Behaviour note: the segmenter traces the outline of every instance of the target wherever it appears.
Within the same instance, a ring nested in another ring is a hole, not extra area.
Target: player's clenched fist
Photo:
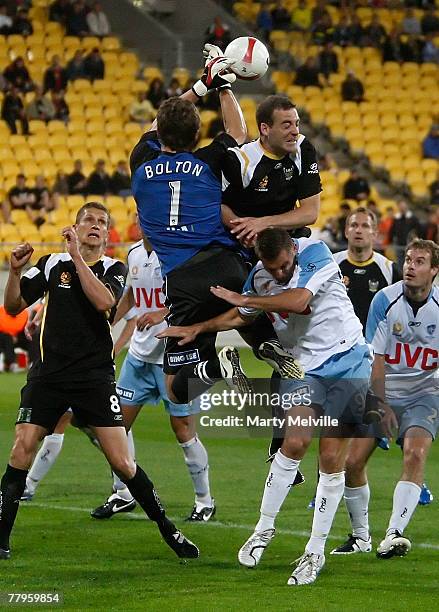
[[[19,245],[12,250],[10,260],[10,265],[13,270],[20,270],[29,260],[34,250],[29,243],[25,243]]]

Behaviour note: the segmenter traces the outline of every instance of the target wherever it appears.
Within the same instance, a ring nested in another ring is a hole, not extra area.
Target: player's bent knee
[[[404,449],[404,464],[409,465],[419,465],[424,464],[426,459],[427,453],[427,449],[420,447],[410,447]]]
[[[339,449],[326,449],[320,452],[319,461],[320,469],[327,473],[333,473],[338,472],[344,469],[345,465],[343,460],[338,450]]]
[[[286,456],[293,459],[301,459],[304,455],[311,442],[311,439],[305,438],[291,438],[287,437],[284,441],[281,448],[281,452]]]
[[[17,437],[10,454],[10,463],[11,465],[20,469],[29,469],[31,465],[36,452],[38,441],[31,441],[21,437]]]
[[[111,461],[111,466],[114,472],[123,480],[127,480],[131,479],[135,476],[136,470],[136,465],[134,461],[130,458],[121,457]]]

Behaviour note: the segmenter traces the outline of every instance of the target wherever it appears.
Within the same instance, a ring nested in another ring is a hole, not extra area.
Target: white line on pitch
[[[22,502],[19,507],[33,507],[46,508],[63,511],[74,512],[90,513],[89,509],[67,506],[63,506],[52,504],[45,504],[32,501],[30,502]],[[209,526],[218,528],[235,529],[240,529],[250,531],[254,530],[254,525],[230,523],[225,523],[218,521],[209,521]],[[281,534],[303,537],[309,536],[310,531],[300,531],[280,528],[276,529],[276,533]],[[146,514],[124,513],[119,517],[129,520],[147,520]],[[422,542],[414,542],[416,547],[427,549],[439,550],[439,544],[435,544]],[[329,535],[328,539],[339,539],[343,537],[343,533],[336,535]],[[168,517],[174,521],[179,521],[182,517]]]

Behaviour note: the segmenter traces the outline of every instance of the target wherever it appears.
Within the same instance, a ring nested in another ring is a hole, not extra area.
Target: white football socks
[[[408,481],[399,481],[395,488],[393,498],[393,509],[386,535],[396,530],[402,534],[410,520],[418,504],[421,488],[415,483]]]
[[[204,446],[197,436],[185,442],[179,444],[183,451],[184,455],[184,459],[192,480],[195,493],[196,510],[199,511],[203,508],[208,507],[212,507],[213,503],[210,492],[209,477],[208,455]]]
[[[113,488],[117,495],[126,501],[130,501],[134,498],[124,482],[122,482],[118,476],[113,472]],[[130,455],[135,461],[135,449],[133,435],[131,429],[127,435],[128,446]]]
[[[345,476],[344,472],[329,474],[320,472],[320,477],[316,493],[315,504],[311,536],[305,548],[305,551],[321,555],[324,554],[325,543],[331,528],[335,514],[343,494],[345,483]]]
[[[351,521],[352,529],[352,536],[367,540],[369,539],[369,532],[368,509],[370,495],[370,491],[368,483],[359,487],[349,487],[345,486],[344,493],[344,498],[347,510]]]
[[[275,519],[295,479],[300,464],[300,460],[291,459],[282,454],[280,448],[276,453],[271,465],[270,470],[265,485],[260,511],[261,513],[260,518],[255,528],[255,532],[261,532],[274,527]]]
[[[35,458],[26,480],[26,486],[30,493],[34,493],[39,483],[48,472],[56,460],[62,448],[64,438],[64,434],[58,434],[54,433],[45,437],[41,446]]]

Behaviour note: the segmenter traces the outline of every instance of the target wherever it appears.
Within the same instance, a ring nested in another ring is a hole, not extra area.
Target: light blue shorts
[[[403,400],[391,400],[389,403],[399,422],[398,441],[403,439],[407,430],[412,427],[418,427],[428,431],[434,440],[437,434],[439,427],[439,399],[438,395],[433,393],[421,396],[415,399],[411,398],[407,398]]]
[[[281,379],[280,384],[280,392],[293,394],[298,393],[304,400],[301,405],[319,405],[326,415],[339,419],[339,423],[361,423],[364,411],[365,401],[370,379],[372,359],[370,348],[367,344],[357,344],[347,351],[333,356],[316,368],[307,372],[303,380]],[[294,405],[299,405],[295,400]]]
[[[144,362],[135,358],[128,352],[123,364],[117,384],[116,388],[120,399],[120,403],[125,406],[142,406],[145,404],[157,404],[162,400],[166,410],[171,416],[183,417],[199,412],[199,405],[196,401],[192,405],[184,404],[175,404],[168,399],[166,389],[162,366],[155,364]]]

